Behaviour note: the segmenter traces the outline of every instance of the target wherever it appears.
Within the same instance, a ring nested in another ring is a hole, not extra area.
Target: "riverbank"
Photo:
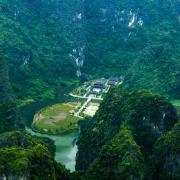
[[[76,98],[69,96],[69,93],[77,86],[74,86],[68,89],[68,90],[64,88],[59,91],[57,97],[52,100],[33,102],[22,106],[18,106],[19,113],[23,122],[27,128],[26,129],[31,135],[36,136],[42,137],[46,137],[54,141],[55,147],[56,145],[55,156],[55,160],[63,165],[72,172],[75,170],[76,159],[77,147],[74,142],[77,138],[78,140],[78,129],[74,129],[74,130],[70,132],[66,132],[65,134],[61,135],[51,135],[34,132],[31,128],[31,127],[35,114],[39,112],[40,110],[58,103],[63,103],[74,102]]]
[[[32,129],[28,128],[26,128],[26,131],[32,135],[35,136],[41,137],[45,137],[50,139],[54,141],[56,147],[55,158],[56,161],[63,164],[68,169],[72,172],[75,171],[76,158],[76,154],[78,150],[77,145],[73,143],[78,137],[79,133],[78,134],[78,130],[74,130],[73,132],[63,135],[59,135],[55,136],[56,135],[50,135],[38,133],[34,132]]]

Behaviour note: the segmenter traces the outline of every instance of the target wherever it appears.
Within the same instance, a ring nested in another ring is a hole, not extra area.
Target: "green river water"
[[[66,166],[66,168],[70,170],[72,173],[75,169],[76,157],[77,150],[77,146],[73,144],[74,140],[78,138],[78,130],[74,131],[74,132],[63,135],[59,135],[57,136],[53,135],[49,135],[37,133],[32,131],[31,126],[35,113],[36,113],[41,109],[50,105],[52,105],[56,103],[65,102],[70,102],[75,100],[71,97],[67,95],[70,91],[76,87],[73,86],[68,89],[64,88],[61,88],[58,92],[57,98],[55,100],[51,101],[43,101],[30,104],[23,107],[20,107],[19,110],[21,117],[23,121],[27,127],[26,129],[30,134],[35,135],[41,137],[48,137],[48,138],[53,140],[56,146],[55,158],[57,162],[58,162]]]
[[[55,160],[58,162],[59,162],[66,166],[66,168],[70,170],[72,173],[75,169],[76,156],[77,150],[78,150],[76,145],[73,145],[73,141],[78,138],[78,131],[75,131],[71,133],[64,135],[59,135],[57,136],[42,134],[34,132],[29,128],[26,128],[26,129],[30,134],[35,135],[41,137],[45,137],[49,138],[53,140],[56,146]]]
[[[27,105],[23,107],[20,107],[19,110],[21,117],[23,121],[27,127],[26,129],[30,134],[35,135],[41,137],[47,137],[53,140],[56,146],[55,158],[57,162],[59,162],[64,165],[65,165],[67,169],[69,169],[72,173],[75,169],[76,156],[77,150],[77,146],[75,145],[73,145],[74,140],[78,138],[78,130],[74,131],[74,132],[63,135],[57,135],[59,136],[42,134],[34,132],[33,132],[31,128],[30,129],[33,119],[34,115],[41,109],[45,107],[56,103],[65,102],[69,102],[74,100],[73,98],[66,95],[67,90],[66,88],[63,92],[59,92],[59,98],[55,99],[54,101],[38,102]],[[70,91],[69,89],[68,93]]]

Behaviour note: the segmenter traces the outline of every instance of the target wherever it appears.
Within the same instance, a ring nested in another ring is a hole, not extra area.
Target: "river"
[[[35,135],[41,137],[47,137],[53,140],[56,146],[55,158],[57,162],[59,162],[64,165],[65,165],[67,169],[69,169],[72,173],[75,169],[75,163],[77,150],[77,146],[75,145],[73,145],[73,141],[78,138],[78,130],[68,134],[59,136],[61,135],[56,136],[43,134],[37,133],[32,131],[30,127],[33,120],[33,118],[36,112],[37,112],[42,108],[46,107],[46,106],[54,104],[58,102],[67,102],[71,101],[71,98],[62,95],[60,99],[54,101],[40,102],[35,103],[28,105],[25,106],[21,108],[19,108],[19,112],[24,122],[27,127],[26,129],[30,134]],[[63,94],[65,93],[60,93]]]
[[[41,137],[46,137],[54,141],[56,147],[55,158],[56,161],[64,165],[68,169],[72,172],[75,171],[76,157],[77,152],[78,150],[77,146],[72,142],[77,139],[79,134],[77,130],[73,132],[63,135],[53,135],[43,134],[32,131],[31,126],[34,116],[39,110],[43,108],[56,103],[65,102],[74,102],[74,99],[78,98],[77,97],[73,97],[68,95],[70,91],[70,90],[61,88],[64,90],[59,91],[57,98],[51,101],[42,101],[34,103],[21,107],[19,107],[19,112],[24,123],[26,127],[27,133],[28,131],[31,135],[35,135]],[[73,89],[76,87],[71,87],[71,91]],[[89,103],[90,99],[88,99]]]
[[[73,141],[78,138],[78,131],[75,131],[71,133],[69,133],[65,135],[58,135],[58,136],[42,134],[34,132],[29,128],[26,128],[27,132],[28,132],[32,135],[35,135],[41,137],[46,137],[53,140],[56,146],[55,160],[58,162],[62,163],[68,169],[72,172],[75,171],[76,155],[78,149],[76,145],[73,145]]]

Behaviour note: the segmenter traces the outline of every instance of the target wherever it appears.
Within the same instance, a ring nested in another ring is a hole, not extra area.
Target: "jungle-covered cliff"
[[[0,40],[0,48],[1,54],[5,56],[6,61],[8,61],[10,78],[13,88],[18,99],[28,101],[54,98],[59,90],[65,87],[69,87],[78,80],[84,80],[90,77],[94,77],[125,76],[124,84],[128,87],[133,88],[145,88],[175,98],[179,98],[179,66],[180,26],[179,22],[180,10],[180,4],[178,0],[151,0],[153,1],[145,0],[141,1],[137,0],[117,0],[113,1],[109,0],[45,0],[47,1],[39,0],[0,0],[0,27],[1,31]]]
[[[17,132],[12,132],[1,134],[0,137],[0,178],[15,179],[32,179],[44,179],[49,180],[54,179],[58,179],[69,180],[70,175],[69,171],[65,169],[65,167],[55,161],[52,153],[54,153],[53,144],[54,143],[47,139],[40,139],[36,137],[32,137],[32,136],[24,132],[20,132],[16,131]]]
[[[180,176],[179,171],[180,166],[179,161],[179,145],[178,141],[180,134],[178,119],[175,107],[171,104],[163,97],[157,94],[154,94],[148,91],[141,90],[135,91],[128,91],[117,88],[112,88],[105,98],[95,116],[80,123],[81,131],[78,143],[78,149],[76,166],[76,170],[85,172],[84,179],[108,179],[113,176],[113,179],[131,179],[130,176],[134,179],[152,179],[157,177],[162,180],[164,176],[168,179],[175,179]]]
[[[0,178],[21,179],[89,180],[93,179],[101,180],[118,179],[139,180],[145,179],[152,180],[175,180],[180,179],[180,124],[175,107],[165,97],[180,98],[180,78],[179,74],[180,60],[180,4],[179,0],[92,0],[0,0]],[[55,147],[53,142],[48,139],[40,139],[26,133],[18,113],[17,102],[24,103],[54,98],[61,89],[65,89],[80,81],[105,76],[103,77],[118,76],[124,77],[123,88],[113,87],[105,97],[96,114],[93,118],[87,118],[80,123],[80,136],[77,143],[78,149],[75,172],[71,174],[65,167],[54,160]]]
[[[75,57],[70,56],[73,51],[77,49],[76,40],[76,36],[79,26],[77,20],[77,13],[81,7],[80,1],[76,0],[71,1],[47,0],[46,1],[40,0],[19,0],[21,1],[13,0],[0,0],[0,27],[1,31],[0,38],[0,54],[3,55],[9,66],[9,73],[11,82],[16,95],[18,99],[37,100],[53,98],[56,94],[58,88],[69,86],[75,82],[77,67]]]
[[[124,75],[125,79],[124,83],[129,87],[134,88],[141,88],[150,89],[161,94],[170,95],[179,98],[180,96],[179,65],[180,53],[180,24],[179,20],[180,10],[180,2],[177,0],[151,0],[117,0],[113,1],[109,0],[85,0],[85,29],[87,42],[86,46],[85,55],[84,72],[92,74],[111,76],[114,75]]]

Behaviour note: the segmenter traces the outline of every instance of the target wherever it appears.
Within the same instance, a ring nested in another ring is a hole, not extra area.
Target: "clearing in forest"
[[[63,134],[63,133],[71,131],[77,128],[77,123],[79,119],[79,118],[74,116],[74,113],[76,110],[80,105],[80,103],[74,102],[72,103],[66,103],[56,104],[52,106],[47,107],[41,110],[35,115],[32,126],[33,130],[43,133],[54,134]]]

